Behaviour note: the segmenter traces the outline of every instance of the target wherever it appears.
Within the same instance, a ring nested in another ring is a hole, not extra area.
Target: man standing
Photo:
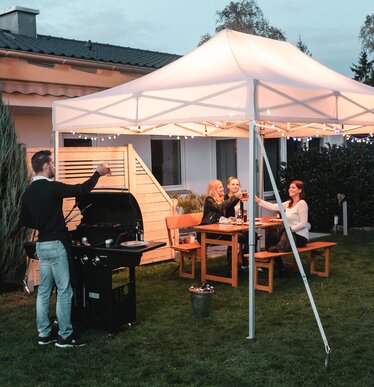
[[[99,165],[93,175],[82,184],[70,185],[50,180],[54,177],[54,166],[51,156],[51,152],[47,150],[42,150],[33,155],[31,162],[35,175],[31,184],[26,190],[22,197],[21,222],[24,226],[38,230],[39,234],[38,241],[36,245],[36,253],[39,259],[40,277],[40,285],[38,289],[36,311],[36,324],[39,335],[38,340],[38,345],[44,345],[52,343],[61,348],[72,347],[79,347],[86,344],[80,342],[74,337],[71,319],[71,307],[73,293],[70,278],[67,246],[70,242],[62,208],[64,198],[80,196],[89,193],[94,187],[98,181],[99,177],[106,174],[106,169],[103,165]],[[49,319],[49,308],[51,291],[56,284],[57,290],[56,312],[59,328],[57,341],[52,332],[52,325]]]

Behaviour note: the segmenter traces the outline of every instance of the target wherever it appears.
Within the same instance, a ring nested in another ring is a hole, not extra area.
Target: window
[[[216,140],[216,157],[217,175],[217,179],[222,180],[224,187],[226,184],[227,178],[231,176],[237,176],[237,159],[236,140]]]
[[[308,146],[310,150],[320,151],[321,147],[321,138],[314,137],[310,139],[308,143]]]
[[[159,140],[151,140],[151,150],[152,172],[158,181],[163,186],[175,186],[182,185],[181,162],[181,145],[180,140],[174,140],[170,139],[164,140]]]
[[[292,139],[287,140],[287,158],[289,158],[292,154],[302,150],[303,148],[303,142],[296,139],[295,140],[291,138]]]
[[[278,172],[279,166],[280,151],[279,148],[279,139],[265,139],[264,145],[266,152],[271,168],[276,183],[278,186],[279,180]],[[265,163],[264,164],[264,191],[273,191],[269,175]]]
[[[92,141],[91,139],[73,138],[65,138],[64,141],[64,147],[92,147]]]

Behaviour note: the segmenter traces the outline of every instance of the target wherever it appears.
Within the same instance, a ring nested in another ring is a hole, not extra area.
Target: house
[[[40,14],[38,10],[15,6],[0,12],[0,80],[3,97],[11,108],[20,140],[28,147],[52,147],[52,102],[58,100],[86,95],[128,82],[158,69],[179,58],[178,55],[111,45],[86,41],[81,41],[37,34],[36,16]],[[245,189],[248,184],[248,145],[246,139],[215,138],[192,138],[145,136],[82,136],[78,133],[66,133],[61,135],[60,142],[61,146],[123,146],[131,143],[144,162],[167,191],[182,191],[189,190],[199,193],[204,193],[209,180],[215,178],[225,180],[229,176],[235,175],[239,177]],[[275,169],[281,161],[286,161],[287,155],[296,144],[283,138],[265,140],[271,164]],[[265,175],[265,191],[272,190]],[[321,141],[332,141],[323,139],[316,139],[318,147]]]

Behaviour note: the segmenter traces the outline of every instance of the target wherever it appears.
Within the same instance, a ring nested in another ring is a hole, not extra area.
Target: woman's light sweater
[[[292,231],[308,239],[309,241],[309,230],[310,226],[308,222],[308,206],[304,199],[300,199],[291,209],[289,206],[290,200],[282,203],[285,213],[287,220]],[[279,211],[279,207],[277,203],[271,203],[261,200],[259,204],[262,207],[272,211]]]

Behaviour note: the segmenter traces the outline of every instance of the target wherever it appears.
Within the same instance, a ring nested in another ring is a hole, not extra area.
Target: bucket
[[[214,288],[208,284],[204,284],[200,287],[196,287],[192,286],[188,289],[191,295],[192,316],[197,319],[202,319],[210,317],[210,309],[214,292]]]

